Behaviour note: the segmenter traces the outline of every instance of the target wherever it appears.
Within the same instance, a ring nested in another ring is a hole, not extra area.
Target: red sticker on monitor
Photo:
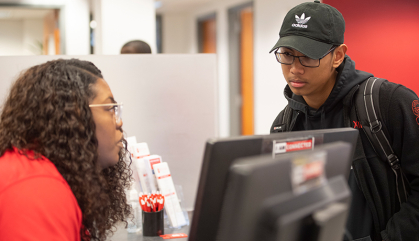
[[[297,151],[303,150],[312,149],[312,145],[313,143],[312,139],[308,140],[300,141],[288,142],[286,145],[286,152]]]
[[[313,149],[314,145],[314,138],[304,138],[306,139],[294,140],[284,140],[274,141],[273,151],[273,155],[290,152],[296,151],[307,150]]]

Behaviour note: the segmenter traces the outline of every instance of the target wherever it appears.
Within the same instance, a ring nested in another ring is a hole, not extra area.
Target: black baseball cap
[[[345,22],[341,13],[335,8],[329,5],[321,3],[317,1],[303,3],[291,9],[285,17],[279,33],[280,38],[270,52],[271,52],[280,47],[286,47],[294,49],[313,59],[319,59],[325,55],[334,45],[341,45],[344,41]]]

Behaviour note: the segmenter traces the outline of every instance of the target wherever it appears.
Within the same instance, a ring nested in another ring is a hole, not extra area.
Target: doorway
[[[45,7],[25,5],[15,4],[0,4],[0,29],[2,34],[0,37],[0,55],[48,55],[63,54],[62,31],[60,31],[60,19],[62,19],[60,12],[61,8],[60,6],[51,6]]]
[[[204,17],[199,18],[198,21],[198,47],[199,53],[216,53],[216,16],[215,14],[211,14]]]
[[[253,4],[251,2],[229,9],[229,41],[230,91],[230,136],[247,135],[254,135],[254,100],[253,77]]]

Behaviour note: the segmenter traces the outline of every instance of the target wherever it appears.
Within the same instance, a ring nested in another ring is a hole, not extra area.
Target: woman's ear
[[[333,61],[333,67],[335,68],[339,67],[339,66],[343,61],[348,48],[345,44],[343,44],[339,46],[334,50],[334,55],[335,57]]]

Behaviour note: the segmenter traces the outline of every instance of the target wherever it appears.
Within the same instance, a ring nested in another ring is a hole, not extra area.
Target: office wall
[[[40,45],[43,43],[44,35],[44,19],[11,19],[9,20],[0,20],[0,55],[37,55],[42,54],[42,49]],[[55,46],[48,46],[53,48]]]
[[[19,55],[23,54],[23,44],[22,40],[23,36],[23,22],[15,20],[0,20],[0,55]]]
[[[95,35],[95,54],[119,54],[121,46],[130,40],[139,39],[146,41],[151,47],[153,52],[157,53],[156,46],[155,13],[154,0],[125,0],[121,1],[109,0],[0,0],[0,4],[5,4],[24,5],[32,7],[60,8],[61,22],[60,26],[62,42],[64,45],[62,52],[68,55],[81,55],[90,54],[90,32],[89,25],[90,21],[89,16],[91,10],[98,24]]]
[[[124,103],[123,114],[123,126],[126,136],[136,136],[137,142],[147,142],[151,153],[161,155],[163,160],[169,164],[174,182],[182,187],[185,200],[185,207],[189,210],[193,209],[206,140],[218,136],[216,62],[215,55],[128,55],[106,56],[95,55],[83,56],[71,56],[82,59],[91,61],[101,69],[104,77],[108,83],[116,100]],[[21,71],[31,66],[58,58],[70,58],[70,56],[11,56],[0,57],[0,106],[2,105],[8,93],[12,81],[16,79]]]
[[[109,0],[92,0],[93,4],[92,8],[95,20],[98,22],[98,26],[96,30],[96,45],[95,54],[119,54],[122,46],[128,41],[138,39],[147,42],[150,46],[153,53],[157,53],[156,44],[156,31],[154,0],[125,0],[121,1]]]
[[[70,55],[81,55],[90,54],[90,41],[89,16],[90,12],[89,7],[89,0],[65,0],[65,6],[62,13],[59,14],[64,14],[64,26],[63,26],[65,33],[64,44],[65,42],[65,54]]]
[[[62,32],[61,40],[64,44],[63,53],[70,55],[81,55],[90,53],[89,40],[90,42],[89,29],[89,0],[0,0],[0,4],[11,4],[19,6],[20,5],[39,8],[61,8],[62,11],[60,12],[61,18],[60,28]]]
[[[39,41],[42,43],[43,37],[43,20],[33,19],[19,20],[11,19],[9,20],[0,20],[0,55],[34,55],[42,53],[39,46],[37,46]]]
[[[193,43],[194,45],[194,32],[193,30],[195,25],[194,20],[190,13],[166,13],[162,18],[162,30],[163,36],[162,49],[163,53],[195,53]]]
[[[200,7],[180,12],[174,12],[163,14],[163,53],[172,53],[186,50],[186,53],[198,53],[197,28],[197,19],[203,17],[216,13],[216,37],[217,63],[219,94],[218,98],[219,102],[219,119],[220,127],[219,132],[222,137],[229,136],[230,132],[229,107],[229,91],[228,40],[228,9],[237,5],[249,2],[248,0],[217,0]],[[171,39],[176,39],[176,42],[172,42]]]
[[[285,105],[285,99],[282,94],[282,89],[285,84],[281,71],[273,56],[267,53],[277,39],[280,25],[285,14],[291,7],[303,1],[269,0],[254,0],[254,42],[255,50],[254,55],[255,67],[254,71],[255,111],[255,134],[268,133],[270,125],[276,115]],[[230,132],[229,122],[229,104],[228,27],[228,9],[247,2],[249,0],[217,0],[201,7],[185,12],[171,13],[163,16],[163,51],[167,53],[197,53],[197,28],[196,24],[197,18],[210,14],[216,13],[217,19],[217,69],[219,92],[219,110],[220,136],[228,136]],[[120,48],[124,42],[134,38],[143,38],[148,41],[155,53],[154,9],[152,0],[142,1],[127,0],[120,4],[110,0],[93,0],[100,3],[92,7],[101,22],[98,26],[96,40],[96,54],[118,54]],[[41,5],[64,5],[64,25],[66,54],[89,54],[89,29],[88,24],[89,6],[87,0],[12,0],[12,2],[19,3]],[[141,30],[141,25],[126,24],[131,16],[138,19],[142,15],[142,20],[150,29]],[[112,25],[105,30],[99,28],[107,25],[107,21]],[[148,35],[143,37],[139,32]],[[0,3],[10,1],[0,0]],[[142,5],[139,11],[140,1]]]
[[[23,21],[23,34],[22,38],[23,50],[23,54],[26,55],[35,55],[40,54],[42,53],[38,43],[42,43],[43,37],[44,25],[43,27],[44,21],[41,19],[28,19]]]
[[[286,106],[287,102],[283,94],[284,87],[286,86],[286,82],[283,76],[281,66],[276,60],[273,54],[269,52],[279,38],[279,31],[286,13],[295,6],[306,1],[304,0],[295,0],[291,1],[283,0],[254,0],[254,15],[255,19],[254,28],[254,85],[255,111],[255,133],[260,134],[268,133],[272,123],[279,112]]]
[[[192,16],[192,20],[194,25],[193,41],[194,51],[198,51],[197,24],[198,18],[204,17],[215,13],[216,17],[216,49],[217,57],[218,75],[219,97],[218,96],[219,104],[219,112],[220,136],[226,137],[230,135],[230,124],[229,91],[230,93],[229,84],[229,63],[228,28],[228,9],[247,2],[247,0],[226,0],[224,1],[214,1],[193,11]]]
[[[288,1],[286,0],[253,0],[254,12],[254,82],[255,134],[262,134],[269,133],[270,126],[274,119],[281,109],[285,107],[286,101],[283,95],[283,89],[286,84],[282,74],[282,71],[274,56],[268,53],[278,39],[279,30],[286,13],[294,6],[305,1],[301,0]],[[230,131],[229,104],[229,72],[228,55],[229,51],[228,40],[228,9],[249,2],[248,0],[217,0],[200,7],[182,12],[178,12],[163,14],[163,52],[166,53],[186,51],[186,53],[195,53],[198,51],[197,34],[197,27],[196,23],[198,18],[211,14],[216,14],[217,42],[217,57],[219,92],[219,110],[220,136],[229,136]],[[177,39],[173,43],[172,39]]]
[[[419,94],[419,83],[416,78],[418,65],[417,56],[419,56],[419,46],[416,42],[419,37],[419,1],[415,0],[407,0],[393,1],[389,0],[373,1],[354,0],[350,1],[330,0],[324,0],[323,2],[331,5],[338,9],[344,16],[346,23],[345,43],[349,46],[348,54],[356,63],[357,69],[363,70],[374,74],[375,76],[385,78],[393,82],[402,84],[410,88]]]

